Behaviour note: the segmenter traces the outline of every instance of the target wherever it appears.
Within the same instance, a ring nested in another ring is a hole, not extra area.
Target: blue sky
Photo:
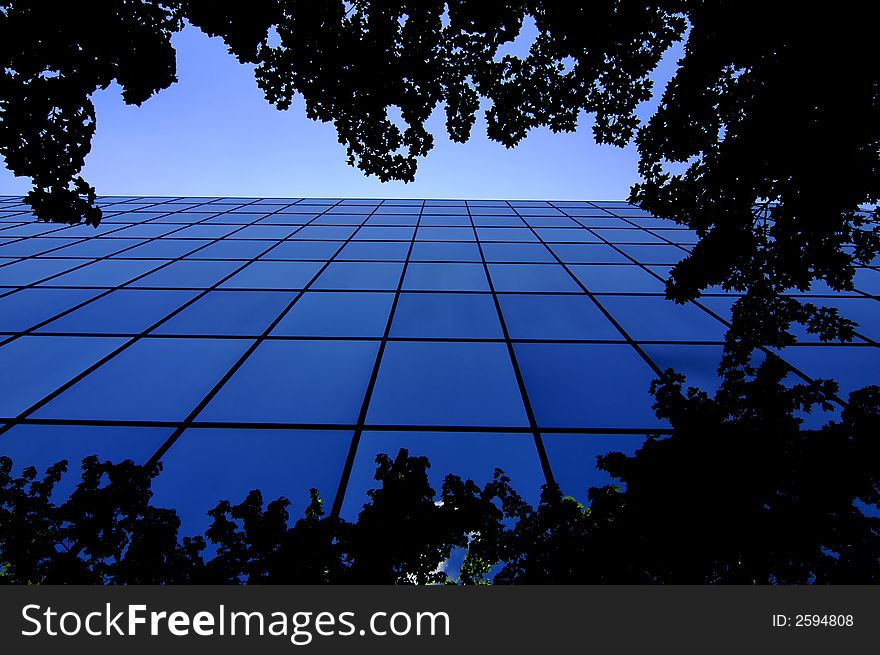
[[[435,135],[435,148],[421,163],[414,183],[382,183],[347,165],[333,126],[306,119],[301,100],[282,113],[267,103],[253,80],[252,70],[228,55],[222,41],[189,26],[173,37],[178,57],[178,82],[138,107],[124,105],[115,84],[93,96],[97,112],[97,130],[83,174],[103,195],[338,197],[560,199],[624,199],[637,177],[637,154],[634,147],[597,146],[593,141],[589,118],[582,116],[577,133],[553,135],[548,128],[536,130],[516,148],[509,150],[485,137],[485,123],[480,117],[467,144],[455,144],[446,139],[442,109],[435,112],[428,125]],[[4,168],[0,170],[0,194],[24,194],[30,187],[27,178],[16,178]],[[674,51],[661,64],[657,78],[661,90],[679,51]]]

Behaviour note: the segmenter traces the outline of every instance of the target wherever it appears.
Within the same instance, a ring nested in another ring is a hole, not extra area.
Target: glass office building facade
[[[485,482],[499,466],[532,502],[551,474],[567,492],[584,499],[587,487],[609,481],[594,469],[595,455],[613,450],[634,451],[648,432],[667,428],[651,411],[650,382],[669,366],[687,374],[689,383],[711,390],[733,297],[716,288],[683,307],[663,299],[664,278],[697,240],[692,232],[623,202],[103,197],[105,217],[99,228],[36,222],[18,198],[0,196],[0,453],[39,468],[64,457],[74,463],[91,453],[110,460],[162,461],[164,470],[154,484],[155,504],[178,509],[186,532],[207,527],[205,512],[223,497],[238,502],[251,489],[260,487],[267,499],[286,495],[299,515],[313,486],[348,519],[357,514],[373,481],[375,455],[404,449],[430,458],[435,486],[448,471]],[[854,291],[841,294],[817,284],[805,296],[859,322],[857,339],[847,344],[823,344],[807,333],[781,354],[800,378],[831,377],[840,380],[842,393],[878,381],[880,366],[880,261],[857,270]]]

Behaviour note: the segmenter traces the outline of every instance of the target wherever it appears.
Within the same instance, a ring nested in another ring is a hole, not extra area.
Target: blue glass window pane
[[[181,521],[181,533],[187,535],[203,533],[212,522],[207,513],[221,500],[228,500],[234,504],[240,503],[252,489],[260,489],[265,505],[283,496],[290,501],[291,523],[301,517],[309,500],[309,487],[317,488],[327,508],[333,500],[351,437],[351,432],[330,431],[310,432],[298,430],[250,430],[193,428],[185,432],[163,458],[163,472],[153,483],[153,505],[175,509]],[[230,466],[229,461],[236,461],[236,466]]]
[[[449,207],[464,208],[467,204],[466,200],[454,199],[429,199],[424,202],[425,208]]]
[[[869,268],[857,268],[854,277],[854,285],[857,290],[876,296],[880,296],[880,272]]]
[[[117,258],[150,258],[173,259],[180,257],[193,252],[211,242],[206,240],[164,239],[158,239],[158,240],[147,242],[123,253],[117,256]]]
[[[721,345],[669,345],[647,344],[642,347],[647,356],[664,372],[669,367],[686,376],[685,388],[693,386],[711,393],[717,389],[720,383],[717,370],[721,360],[723,349]]]
[[[279,213],[292,214],[308,214],[306,215],[316,214],[324,211],[327,203],[298,203],[298,204],[279,210]]]
[[[489,287],[484,268],[482,264],[461,263],[417,263],[410,263],[407,269],[403,286],[403,290],[435,290],[458,291],[488,291]]]
[[[323,264],[319,262],[277,261],[261,261],[253,262],[221,284],[219,288],[234,289],[302,289],[311,281],[321,268]]]
[[[204,221],[201,223],[207,225],[222,224],[242,226],[255,223],[270,215],[263,212],[251,212],[247,213],[241,212],[231,211],[213,217]]]
[[[250,225],[229,236],[228,240],[250,239],[267,240],[281,240],[286,238],[292,234],[298,228],[295,226],[273,225]]]
[[[477,243],[457,243],[423,242],[415,241],[410,257],[410,261],[433,261],[478,262],[482,261]]]
[[[93,238],[74,244],[65,247],[59,250],[53,252],[53,256],[64,257],[105,257],[133,247],[143,243],[144,241],[140,239],[102,238]]]
[[[114,259],[98,261],[77,270],[71,271],[44,283],[53,286],[80,286],[113,287],[122,285],[160,266],[162,262],[147,260],[133,260]]]
[[[156,323],[194,297],[197,291],[118,289],[40,328],[39,332],[100,333],[131,334],[139,334]]]
[[[240,228],[236,225],[208,224],[202,224],[198,225],[192,225],[174,233],[174,237],[181,238],[213,239],[222,238],[234,232]]]
[[[356,227],[346,226],[332,226],[310,225],[304,227],[290,238],[297,239],[336,240],[345,240],[350,238],[355,231]]]
[[[492,227],[477,227],[476,230],[479,240],[484,241],[515,242],[535,242],[539,240],[532,231],[526,228]]]
[[[187,226],[207,219],[214,216],[214,212],[175,212],[157,218],[151,219],[150,223],[165,223],[179,227]],[[201,239],[213,239],[225,236],[230,230],[212,230],[211,227],[230,227],[230,229],[237,229],[236,225],[230,226],[199,225],[198,228],[209,228],[206,230],[198,229],[186,232],[185,236],[188,238]],[[136,214],[130,214],[134,222]]]
[[[628,255],[632,257],[638,262],[644,264],[671,265],[675,264],[688,255],[688,251],[676,246],[668,245],[619,245],[620,249]]]
[[[438,215],[467,215],[469,210],[464,206],[456,206],[444,204],[442,205],[434,205],[426,204],[423,210],[423,215],[429,214]]]
[[[176,339],[170,338],[152,339],[146,338],[138,341],[43,407],[34,415],[39,418],[168,421],[181,421],[188,415],[246,350],[251,342],[243,339]]]
[[[469,227],[431,227],[419,226],[416,238],[419,241],[465,241],[463,242],[475,241],[475,236],[473,228]]]
[[[294,298],[293,293],[285,292],[253,291],[248,292],[226,291],[210,291],[157,328],[155,334],[260,336]]]
[[[610,246],[605,244],[550,244],[550,248],[564,263],[629,263],[630,260]]]
[[[550,292],[581,292],[580,288],[565,269],[557,264],[490,264],[489,269],[495,290],[501,292],[533,291]]]
[[[646,267],[650,272],[654,273],[661,278],[664,282],[669,279],[674,266],[650,265]],[[720,286],[716,285],[705,289],[704,293],[722,293]]]
[[[466,216],[422,216],[420,223],[420,227],[430,228],[445,227],[451,227],[468,228],[472,239],[461,239],[464,240],[473,240],[473,230],[470,229],[471,223],[470,217]],[[420,231],[419,239],[427,239],[428,237],[422,236],[424,233]]]
[[[71,259],[29,259],[0,267],[0,286],[25,286],[50,277],[84,264],[85,260]]]
[[[588,291],[595,293],[629,293],[638,292],[661,293],[665,292],[665,283],[640,267],[633,265],[612,265],[572,265],[570,268]]]
[[[504,294],[498,296],[510,337],[514,339],[532,339],[545,340],[566,339],[623,340],[622,335],[592,301],[588,297],[580,295],[528,295]]]
[[[364,221],[364,215],[358,214],[345,214],[331,213],[318,216],[311,222],[311,225],[316,226],[330,225],[331,226],[352,226],[361,225]],[[334,236],[322,237],[323,238],[338,238]],[[340,230],[339,234],[344,234]]]
[[[207,288],[212,286],[241,266],[241,262],[223,261],[176,261],[138,280],[130,285],[135,287],[180,288]]]
[[[609,228],[622,228],[617,232],[622,232],[622,235],[617,235],[617,239],[623,236],[629,236],[629,238],[636,238],[634,233],[639,231],[629,223],[621,219],[608,216],[600,217],[580,217],[576,219],[578,223],[587,228],[599,228],[601,231]],[[631,236],[629,233],[633,233]]]
[[[4,236],[29,237],[57,232],[65,228],[56,224],[49,224],[41,222],[27,222],[14,227],[7,228],[4,232]]]
[[[598,300],[615,318],[632,337],[637,340],[674,341],[722,341],[728,327],[692,303],[680,305],[664,298],[656,297],[603,297]]]
[[[384,333],[393,299],[392,293],[355,292],[307,292],[300,298],[272,331],[272,335],[301,336],[381,337]]]
[[[419,342],[389,342],[385,350],[366,420],[373,425],[405,425],[524,426],[528,424],[506,345],[498,343]]]
[[[275,242],[269,241],[247,240],[225,240],[216,242],[189,255],[187,259],[208,259],[249,260],[259,256],[270,248]]]
[[[313,288],[318,289],[375,290],[396,290],[398,286],[403,264],[398,262],[369,262],[365,263],[353,262],[332,262],[314,283]]]
[[[143,221],[151,221],[150,225],[154,225],[153,221],[157,222],[174,221],[174,214],[166,216],[166,212],[162,211],[128,211],[115,213],[113,216],[105,217],[106,221],[114,223],[139,223]],[[210,214],[205,215],[210,217]]]
[[[284,496],[291,501],[290,513],[294,519],[300,518],[309,500],[309,488],[317,488],[327,508],[333,500],[350,442],[351,432],[331,431],[216,429],[192,428],[183,433],[163,458],[163,473],[153,482],[154,506],[174,508],[181,520],[181,533],[188,535],[205,532],[211,521],[206,514],[223,498],[237,505],[252,489],[260,489],[265,504]]]
[[[478,227],[525,227],[525,224],[522,219],[516,216],[473,216],[473,224]]]
[[[856,332],[876,341],[880,341],[880,302],[871,298],[837,298],[835,299],[816,299],[815,304],[822,306],[834,307],[838,309],[840,315],[858,323]]]
[[[814,346],[790,346],[780,353],[782,358],[810,377],[838,380],[841,398],[845,400],[851,391],[865,386],[878,384],[878,371],[880,371],[880,348],[872,346],[849,346],[818,345]]]
[[[677,244],[696,245],[699,239],[695,231],[685,229],[654,229],[653,233],[665,241],[668,241]]]
[[[627,217],[651,217],[650,213],[638,207],[633,206],[629,206],[617,207],[613,209],[614,213],[620,216]]]
[[[332,207],[327,210],[327,213],[332,214],[360,214],[365,216],[369,214],[374,210],[374,206],[357,206],[356,204],[343,202],[336,206]]]
[[[413,294],[403,293],[399,298],[390,335],[395,337],[499,339],[503,337],[494,302],[490,295],[476,294],[446,294],[442,293],[422,294]]]
[[[515,216],[515,210],[507,206],[502,203],[498,205],[488,206],[474,204],[475,201],[470,201],[470,213],[475,216],[482,215],[506,215]]]
[[[27,257],[39,254],[44,253],[54,256],[54,252],[58,251],[59,249],[70,245],[79,242],[79,239],[65,238],[42,238],[38,239],[24,239],[16,241],[0,246],[0,256],[9,258],[22,257]]]
[[[287,225],[298,226],[306,224],[316,218],[317,214],[289,213],[285,211],[275,214],[271,214],[258,220],[258,224],[263,225]]]
[[[406,215],[373,215],[366,221],[365,225],[372,226],[372,225],[387,226],[413,226],[417,225],[419,218],[417,214],[408,214]]]
[[[486,262],[542,262],[551,263],[556,261],[553,256],[543,244],[521,243],[483,243],[482,247]]]
[[[113,233],[113,237],[140,238],[153,238],[163,236],[175,230],[175,226],[166,224],[138,224],[123,228]]]
[[[540,486],[545,483],[532,434],[409,432],[381,432],[365,431],[361,437],[342,509],[341,517],[354,521],[368,499],[367,490],[378,488],[379,484],[374,478],[376,470],[376,455],[383,453],[395,458],[401,448],[406,448],[410,456],[426,456],[429,460],[428,481],[439,497],[444,478],[448,473],[472,480],[481,486],[492,480],[495,468],[501,468],[510,479],[513,487],[528,502],[536,504],[540,495]]]
[[[647,428],[656,427],[658,422],[651,409],[653,400],[649,393],[650,382],[656,375],[634,349],[626,345],[586,344],[515,344],[516,355],[539,427],[548,428],[585,428],[608,427]]]
[[[376,227],[366,226],[359,229],[353,237],[353,240],[360,241],[377,241],[386,240],[395,241],[399,240],[406,241],[411,241],[415,230],[413,227]]]
[[[410,242],[389,242],[385,243],[369,242],[350,242],[342,249],[337,257],[338,260],[379,260],[402,261],[406,259],[410,246]]]
[[[597,235],[613,243],[662,243],[662,240],[649,232],[644,230],[635,228],[629,229],[604,229],[598,228],[594,230]]]
[[[248,203],[248,204],[228,209],[228,212],[234,214],[242,214],[246,215],[242,217],[244,221],[249,221],[248,215],[258,213],[265,213],[264,211],[265,207],[261,205],[257,205],[256,203]]]
[[[598,238],[588,230],[583,228],[539,228],[536,231],[542,240],[549,242],[588,243],[600,243],[600,239]]]
[[[537,228],[579,228],[585,232],[579,224],[571,218],[563,216],[529,216],[524,219],[529,226]]]
[[[646,440],[644,435],[551,434],[543,434],[543,440],[555,479],[564,494],[573,496],[580,502],[586,502],[588,488],[610,485],[625,487],[624,483],[611,477],[608,473],[596,468],[596,457],[613,452],[620,452],[632,456]]]
[[[70,495],[80,480],[81,462],[86,457],[96,454],[101,461],[109,460],[115,463],[128,459],[143,465],[172,433],[172,429],[106,426],[37,425],[17,425],[0,438],[0,455],[9,457],[13,460],[15,473],[19,473],[25,466],[35,466],[41,476],[47,467],[61,460],[68,460],[68,469],[53,492],[53,500],[58,503]]]
[[[513,203],[519,213],[524,216],[549,216],[562,215],[559,209],[548,207],[536,207],[522,206],[517,203]]]
[[[111,352],[125,341],[124,339],[96,337],[49,337],[25,336],[0,347],[0,387],[4,390],[0,397],[0,416],[8,418],[16,416]]]
[[[332,241],[284,241],[260,257],[266,260],[326,260],[332,257],[340,247],[340,242]]]
[[[0,299],[0,330],[11,332],[23,331],[56,315],[92,298],[100,292],[98,290],[70,289],[47,289],[33,288],[19,291]]]
[[[656,218],[634,217],[627,217],[627,221],[632,224],[641,227],[651,229],[674,227],[674,223],[666,219]]]
[[[303,341],[267,341],[262,343],[201,413],[197,418],[201,421],[324,424],[354,424],[357,420],[378,347],[377,342],[339,341]]]
[[[374,216],[391,215],[403,215],[410,214],[414,211],[419,212],[421,208],[421,203],[416,203],[416,204],[404,206],[397,206],[384,204],[376,209]]]

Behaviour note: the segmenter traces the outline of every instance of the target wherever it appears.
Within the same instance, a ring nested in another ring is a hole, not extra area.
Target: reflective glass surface
[[[678,305],[665,299],[665,278],[696,240],[691,232],[624,202],[555,201],[104,197],[105,217],[98,229],[34,222],[17,198],[0,199],[0,453],[42,467],[63,457],[75,462],[93,452],[104,458],[146,461],[174,434],[179,436],[163,455],[164,471],[155,482],[156,504],[178,508],[186,533],[206,527],[206,512],[223,497],[239,503],[252,488],[261,488],[266,500],[287,496],[297,517],[315,485],[329,507],[345,469],[351,474],[342,514],[353,519],[374,482],[375,455],[404,449],[431,459],[429,477],[437,490],[447,472],[487,482],[496,466],[509,473],[517,490],[534,502],[544,478],[535,439],[545,446],[550,468],[565,491],[583,499],[587,488],[614,482],[595,467],[596,456],[614,450],[634,452],[648,431],[670,427],[655,417],[648,388],[658,372],[671,367],[687,375],[687,384],[712,390],[733,295],[712,287],[696,304]],[[880,260],[858,269],[853,290],[841,294],[821,283],[795,297],[836,309],[859,324],[852,344],[826,344],[801,329],[797,344],[778,353],[797,371],[789,381],[830,377],[840,381],[842,400],[855,388],[877,383],[880,366]]]

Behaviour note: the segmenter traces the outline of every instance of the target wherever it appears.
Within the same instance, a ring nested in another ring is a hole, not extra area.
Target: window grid
[[[669,431],[665,426],[627,425],[624,416],[617,425],[544,425],[535,410],[516,348],[536,344],[612,346],[633,351],[659,377],[663,369],[647,350],[653,347],[687,348],[720,347],[720,338],[700,339],[637,338],[628,331],[610,299],[664,298],[663,291],[596,290],[572,268],[586,265],[557,254],[554,245],[583,244],[611,249],[626,262],[596,261],[590,267],[624,266],[639,270],[662,285],[656,266],[640,260],[625,249],[651,241],[687,253],[691,238],[684,227],[655,225],[644,213],[623,202],[563,202],[473,201],[469,202],[290,199],[102,198],[107,215],[98,235],[71,238],[58,246],[54,240],[76,230],[72,225],[36,230],[27,209],[14,198],[0,198],[0,259],[0,273],[24,261],[83,260],[72,267],[19,285],[0,282],[0,303],[32,289],[95,290],[95,295],[19,330],[0,331],[0,349],[24,337],[121,337],[125,342],[20,413],[0,419],[0,454],[5,433],[19,425],[163,427],[173,431],[150,459],[158,462],[187,430],[206,428],[331,431],[352,433],[332,510],[339,513],[363,433],[495,433],[532,435],[545,480],[555,478],[542,435],[633,435]],[[392,343],[504,344],[529,425],[379,425],[367,419],[387,348]],[[356,423],[222,422],[198,419],[200,414],[264,342],[303,341],[368,341],[378,345]],[[152,339],[223,339],[251,341],[243,353],[181,421],[45,418],[33,414],[139,341]],[[211,335],[154,331],[209,294],[250,294],[257,288],[225,289],[221,286],[256,262],[312,262],[317,268],[307,281],[293,289],[261,289],[260,293],[285,294],[291,298],[260,332]],[[271,334],[306,294],[381,293],[391,295],[390,310],[381,336]],[[502,336],[480,338],[457,335],[392,335],[396,313],[402,294],[442,294],[475,295],[492,300]],[[119,291],[129,289],[194,290],[194,296],[140,332],[53,332],[51,323]],[[513,295],[549,302],[555,297],[581,298],[597,311],[620,337],[512,336],[503,304]],[[332,264],[364,264],[364,271],[380,269],[373,264],[400,265],[395,286],[384,291],[314,286]],[[413,263],[441,266],[468,264],[463,270],[482,270],[488,286],[480,289],[406,288],[407,275]],[[133,284],[178,262],[234,262],[233,269],[209,285],[153,287]],[[57,278],[104,261],[157,262],[157,266],[118,284],[83,287],[59,285]],[[480,258],[475,261],[450,258],[412,259],[418,243],[474,245]],[[193,249],[173,257],[125,255],[144,244],[192,241]],[[860,341],[838,345],[799,343],[799,355],[830,348],[862,348],[866,356],[875,354],[879,343],[857,329]],[[369,254],[372,244],[400,243],[396,257],[339,258],[349,244],[360,244],[360,252]],[[218,244],[248,249],[243,257],[194,259],[193,255]],[[504,272],[539,274],[528,279],[535,288],[498,288],[496,276]],[[283,256],[281,244],[317,244],[333,253],[323,256]],[[101,256],[64,256],[64,247],[98,241],[104,249]],[[858,289],[849,297],[870,306],[865,314],[880,313],[877,289]],[[168,227],[149,236],[125,235],[124,230],[145,224]],[[5,257],[4,246],[35,243],[30,255]],[[698,300],[689,305],[725,327],[722,315]],[[252,226],[276,226],[257,238],[235,238]],[[191,227],[216,226],[215,236],[180,234]],[[823,298],[840,298],[840,294],[819,293],[800,296],[821,304]],[[809,368],[789,365],[803,380],[812,380]],[[735,294],[707,293],[706,298],[732,298]],[[509,256],[487,256],[487,249]],[[547,276],[560,272],[557,283]],[[874,275],[877,266],[865,266]],[[222,215],[223,222],[209,222]]]

